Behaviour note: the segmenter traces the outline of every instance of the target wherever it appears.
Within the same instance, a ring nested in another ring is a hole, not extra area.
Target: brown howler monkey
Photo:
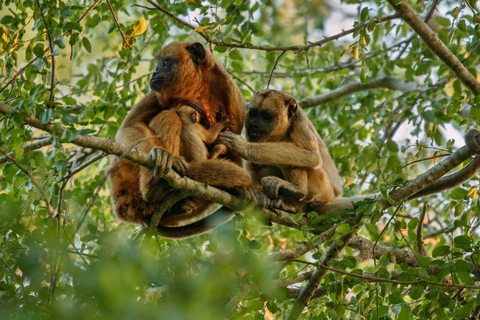
[[[111,176],[112,207],[117,217],[123,221],[141,223],[151,216],[169,190],[164,180],[158,178],[163,170],[173,169],[183,175],[189,172],[188,176],[211,185],[228,188],[245,185],[245,174],[237,164],[241,164],[241,158],[232,152],[227,152],[223,159],[201,160],[186,160],[182,157],[203,159],[204,154],[195,156],[194,146],[198,146],[198,140],[181,140],[183,124],[175,109],[187,105],[198,111],[200,121],[195,125],[203,125],[208,133],[215,132],[219,129],[215,124],[223,119],[229,119],[229,129],[237,134],[242,130],[243,124],[245,102],[237,86],[211,53],[199,43],[184,43],[173,43],[166,46],[155,56],[156,69],[150,81],[151,91],[132,109],[124,120],[116,136],[116,140],[126,146],[134,146],[138,151],[149,154],[157,166],[153,172],[128,160],[114,158]],[[198,207],[190,215],[202,215],[206,208]],[[229,176],[227,182],[224,174],[218,174],[224,170],[241,176]],[[207,139],[207,146],[215,134]]]
[[[341,192],[341,181],[336,168],[323,141],[304,111],[297,104],[293,97],[286,93],[268,89],[257,93],[248,107],[246,119],[246,134],[248,142],[239,135],[229,132],[221,132],[217,141],[229,147],[248,161],[248,168],[252,175],[254,189],[263,189],[268,196],[273,199],[281,198],[294,206],[296,211],[302,211],[309,210],[331,201]]]

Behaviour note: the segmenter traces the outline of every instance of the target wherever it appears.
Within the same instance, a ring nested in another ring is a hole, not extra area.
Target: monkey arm
[[[247,160],[257,162],[262,164],[271,165],[303,167],[315,168],[322,165],[322,160],[318,151],[319,150],[308,150],[304,148],[301,148],[290,142],[267,142],[251,143],[246,141],[239,135],[229,132],[221,132],[217,141],[219,144],[223,144],[234,151]]]
[[[129,147],[137,143],[138,144],[134,146],[140,151],[148,154],[150,150],[153,146],[162,146],[158,139],[152,139],[156,135],[150,126],[148,124],[161,110],[158,100],[154,93],[155,92],[149,92],[128,114],[124,120],[116,135],[115,140]],[[152,138],[150,139],[144,139],[141,143],[140,140],[144,138]]]

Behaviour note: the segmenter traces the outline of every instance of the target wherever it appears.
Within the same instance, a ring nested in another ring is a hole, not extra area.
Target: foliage
[[[463,145],[461,134],[480,121],[480,96],[473,95],[402,19],[378,20],[395,12],[387,2],[346,0],[341,5],[355,9],[352,26],[361,26],[337,40],[303,50],[269,50],[276,46],[302,46],[322,38],[336,10],[334,4],[323,0],[287,1],[163,1],[159,4],[178,18],[193,24],[195,31],[151,7],[148,1],[110,1],[132,51],[124,44],[107,1],[76,1],[8,0],[0,2],[0,101],[41,120],[42,124],[63,124],[62,136],[48,134],[25,124],[19,114],[7,114],[0,118],[0,156],[14,151],[14,158],[0,162],[0,313],[6,318],[143,319],[261,319],[285,318],[292,306],[296,288],[305,286],[291,279],[315,268],[334,239],[354,231],[374,243],[417,253],[417,225],[423,223],[427,256],[417,255],[413,264],[389,254],[357,264],[354,248],[348,247],[329,264],[339,271],[326,274],[320,285],[325,291],[311,302],[303,319],[460,319],[470,317],[480,302],[479,290],[461,286],[476,286],[480,279],[478,178],[474,178],[449,191],[385,209],[378,203],[363,203],[365,216],[358,227],[338,226],[334,237],[323,243],[307,228],[297,230],[280,225],[268,226],[257,212],[244,212],[211,234],[180,241],[165,240],[131,225],[117,222],[111,212],[108,185],[104,184],[109,161],[105,156],[72,176],[68,175],[100,153],[70,144],[77,134],[112,138],[132,105],[148,92],[149,72],[154,69],[152,57],[167,42],[193,40],[207,43],[197,31],[224,45],[209,45],[222,64],[233,75],[247,100],[271,81],[271,87],[291,92],[299,102],[355,82],[365,84],[385,76],[408,81],[414,88],[380,86],[357,91],[308,108],[308,114],[328,146],[345,182],[344,197],[375,192],[387,193],[431,167],[438,159]],[[476,0],[466,2],[438,1],[439,15],[428,20],[440,38],[478,80],[480,55],[480,24]],[[315,244],[302,260],[274,262],[267,255],[303,244]],[[342,220],[339,216],[306,214],[313,221],[326,221],[325,230]],[[25,153],[23,147],[42,138],[53,139],[41,148]],[[429,13],[428,3],[407,1],[419,13]],[[367,275],[399,282],[374,282],[361,277]],[[164,289],[162,295],[146,294],[158,286]],[[291,286],[279,285],[279,279],[290,279]],[[443,281],[460,286],[453,288],[438,284]],[[427,213],[423,222],[419,220],[424,209]],[[248,48],[262,45],[262,50]]]

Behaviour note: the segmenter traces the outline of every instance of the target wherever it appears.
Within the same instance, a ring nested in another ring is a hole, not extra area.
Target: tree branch
[[[422,207],[422,212],[419,218],[419,221],[417,227],[417,238],[416,240],[418,249],[418,253],[422,256],[427,256],[427,254],[422,234],[422,230],[424,222],[423,222],[425,218],[427,210],[427,202],[425,202],[423,208]]]
[[[333,272],[343,274],[369,282],[384,282],[403,285],[428,284],[438,286],[442,286],[448,288],[464,289],[473,290],[479,290],[480,286],[461,285],[448,282],[447,283],[443,282],[437,282],[424,279],[420,279],[416,281],[403,281],[381,278],[369,275],[361,275],[334,268],[327,266],[322,266],[326,269]]]
[[[186,22],[179,18],[169,11],[162,7],[152,0],[146,0],[158,10],[162,12],[178,22],[179,23],[195,31],[209,43],[214,45],[233,48],[260,50],[268,52],[271,51],[294,51],[296,54],[308,50],[313,47],[318,47],[326,43],[340,38],[366,27],[372,23],[380,23],[399,18],[398,14],[393,15],[381,18],[376,17],[363,24],[360,24],[352,28],[330,37],[326,37],[319,41],[302,46],[297,45],[295,46],[269,46],[248,45],[241,43],[227,43],[210,38],[210,36],[204,32],[200,31],[196,31],[196,27],[187,22]]]
[[[423,174],[388,194],[396,203],[419,196],[419,192],[429,186],[431,188],[435,187],[434,181],[470,157],[474,153],[466,145],[456,151]],[[233,210],[243,210],[247,204],[245,200],[224,191],[187,178],[182,178],[172,170],[164,177],[172,187],[213,202],[221,204]],[[140,153],[135,149],[131,150],[113,140],[87,136],[78,135],[68,142],[85,147],[103,151],[109,154],[120,156],[146,167],[152,169],[153,165],[146,154]],[[305,225],[309,225],[313,227],[312,233],[321,234],[322,238],[328,239],[336,231],[332,228],[323,232],[311,225],[309,219],[303,217],[296,221],[292,219],[291,214],[274,209],[263,209],[264,215],[270,221],[298,229]],[[355,209],[353,203],[367,199],[375,201],[384,201],[384,205],[389,205],[380,194],[372,194],[349,198],[338,199],[315,210],[320,214],[332,213],[341,215],[347,210]],[[0,102],[0,112],[9,116],[15,113],[20,113],[24,122],[41,130],[61,135],[64,129],[60,124],[42,124],[38,118],[24,114],[18,110]],[[357,216],[348,219],[341,223],[348,223],[353,227],[356,223]],[[456,173],[464,178],[471,175],[459,174],[466,169],[471,174],[473,170],[467,167]],[[480,137],[473,135],[476,140]]]
[[[394,257],[398,263],[405,263],[411,266],[415,267],[417,266],[418,258],[414,252],[404,250],[397,248],[388,247],[380,244],[375,245],[375,243],[367,239],[357,235],[354,235],[350,241],[348,246],[359,251],[359,253],[356,257],[357,264],[364,262],[371,259],[379,259],[385,252],[389,258]]]
[[[475,95],[480,95],[480,83],[476,79],[438,37],[406,2],[401,2],[395,5],[395,0],[387,0],[389,4],[393,7],[403,20],[409,24],[412,28],[422,39],[425,44],[443,61],[463,84]]]
[[[23,148],[23,152],[26,153],[34,150],[39,149],[45,146],[50,145],[53,140],[53,138],[52,137],[48,137],[37,141],[33,143],[25,145]],[[0,157],[0,164],[7,162],[8,160],[7,156],[10,157],[15,157],[15,153],[14,152],[10,152],[5,156]]]
[[[372,80],[367,83],[362,83],[356,82],[343,86],[320,95],[304,99],[297,101],[302,108],[308,108],[329,102],[340,98],[355,92],[363,91],[378,88],[384,88],[401,91],[405,93],[417,90],[424,90],[428,87],[396,78],[387,76]]]
[[[298,318],[304,309],[308,304],[313,296],[319,284],[327,272],[327,269],[323,266],[330,262],[330,260],[335,259],[339,252],[343,250],[353,236],[353,233],[350,233],[341,237],[334,241],[325,254],[321,262],[316,269],[315,269],[307,283],[301,291],[298,297],[293,304],[292,308],[287,316],[286,320],[293,320]]]

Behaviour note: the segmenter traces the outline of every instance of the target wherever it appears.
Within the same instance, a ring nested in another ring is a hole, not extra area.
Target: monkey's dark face
[[[296,110],[297,105],[294,99],[286,93],[267,89],[257,93],[248,107],[248,112],[246,118],[246,128],[247,140],[251,142],[270,142],[282,140],[286,134],[290,125],[290,120]]]
[[[277,126],[277,118],[275,113],[267,109],[263,109],[256,106],[252,106],[248,111],[246,119],[246,132],[248,141],[255,142],[261,142],[266,140],[274,130]]]
[[[178,61],[173,57],[165,57],[158,63],[155,72],[154,72],[150,81],[150,88],[154,91],[160,92],[173,80],[174,80],[176,75],[178,71],[177,69]]]
[[[150,82],[150,86],[152,90],[160,93],[167,92],[171,95],[176,95],[177,93],[185,98],[185,88],[191,88],[195,90],[195,85],[201,85],[199,67],[206,61],[206,51],[202,44],[198,43],[173,43],[166,46],[154,57],[157,64],[155,71],[152,75]]]

